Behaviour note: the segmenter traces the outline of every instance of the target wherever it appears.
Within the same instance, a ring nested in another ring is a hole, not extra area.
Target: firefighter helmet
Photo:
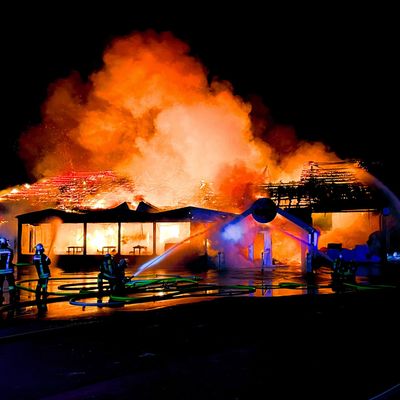
[[[36,248],[36,252],[38,253],[42,253],[44,252],[44,248],[43,244],[39,243],[38,243],[35,248]]]
[[[0,248],[6,248],[8,246],[8,242],[6,238],[4,237],[0,237]]]

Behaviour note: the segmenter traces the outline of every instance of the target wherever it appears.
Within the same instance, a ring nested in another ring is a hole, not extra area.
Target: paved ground
[[[1,399],[160,399],[250,399],[259,398],[286,399],[290,398],[329,399],[333,398],[368,399],[400,382],[398,363],[400,356],[400,328],[398,323],[400,299],[398,290],[386,291],[371,291],[355,294],[314,296],[310,295],[274,298],[228,298],[143,312],[116,312],[108,316],[66,320],[38,320],[34,319],[3,321],[0,343]],[[379,399],[395,398],[400,395],[398,391]]]

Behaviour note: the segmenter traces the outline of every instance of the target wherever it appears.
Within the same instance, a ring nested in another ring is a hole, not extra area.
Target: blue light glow
[[[230,224],[225,227],[222,232],[222,238],[225,240],[235,243],[239,242],[243,235],[242,227],[238,224]]]

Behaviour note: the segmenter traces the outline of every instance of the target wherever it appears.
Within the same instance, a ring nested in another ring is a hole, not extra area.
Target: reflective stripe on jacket
[[[14,266],[12,262],[13,258],[13,250],[10,248],[1,248],[0,251],[0,274],[6,274],[13,273],[14,271]]]
[[[44,254],[35,254],[33,258],[33,262],[36,268],[37,273],[40,279],[41,278],[48,278],[50,275],[50,271],[49,266],[51,262],[48,256]]]

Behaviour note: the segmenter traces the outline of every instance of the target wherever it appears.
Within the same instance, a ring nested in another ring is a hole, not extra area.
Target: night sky
[[[18,137],[26,128],[39,122],[41,105],[45,99],[49,84],[77,70],[84,78],[101,66],[102,51],[112,38],[141,30],[169,31],[189,44],[193,55],[199,58],[208,70],[210,79],[214,77],[232,82],[236,94],[247,100],[257,97],[268,107],[275,123],[293,125],[300,139],[324,142],[342,158],[360,158],[368,161],[373,171],[397,193],[400,186],[397,182],[398,154],[394,141],[398,134],[397,116],[398,112],[399,70],[396,13],[388,8],[291,8],[287,6],[279,9],[267,6],[265,10],[248,2],[236,8],[217,10],[202,3],[191,3],[191,9],[172,10],[160,9],[154,4],[145,11],[125,1],[120,3],[114,1],[100,7],[94,2],[81,2],[87,5],[71,2],[57,2],[56,6],[27,6],[22,3],[2,9],[2,147],[0,188],[30,180],[17,155]]]

